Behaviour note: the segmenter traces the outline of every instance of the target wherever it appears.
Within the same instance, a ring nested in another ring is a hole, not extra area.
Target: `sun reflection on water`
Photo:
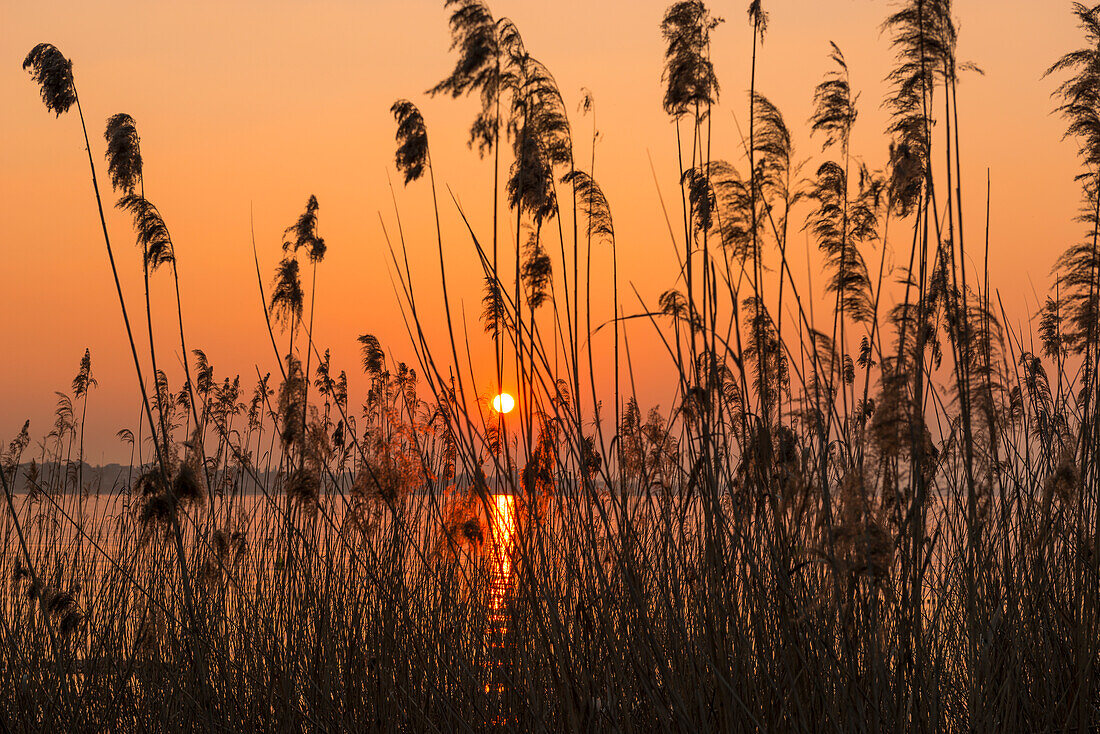
[[[514,495],[499,494],[493,496],[489,514],[490,525],[489,572],[488,618],[487,640],[490,654],[488,670],[489,681],[485,684],[485,692],[503,695],[507,678],[505,667],[505,646],[508,630],[507,598],[514,584],[513,556],[516,540],[516,508]]]
[[[491,508],[491,537],[492,541],[491,556],[492,569],[490,578],[491,582],[489,605],[492,611],[499,612],[503,610],[506,597],[513,581],[512,559],[515,540],[515,497],[509,494],[499,494],[494,496]]]

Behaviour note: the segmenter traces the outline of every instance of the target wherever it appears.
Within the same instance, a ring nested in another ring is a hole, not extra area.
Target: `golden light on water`
[[[490,609],[498,611],[503,608],[506,596],[512,582],[512,555],[515,538],[515,498],[509,494],[497,494],[493,499],[491,526],[493,549],[493,568],[491,578]]]
[[[490,660],[487,672],[489,677],[484,690],[488,694],[494,691],[499,695],[505,691],[505,682],[509,676],[505,664],[505,643],[508,633],[508,615],[506,607],[507,599],[514,583],[512,562],[516,530],[516,508],[514,495],[500,494],[494,496],[489,509],[491,538],[490,583],[488,603],[489,621],[487,632]]]
[[[496,412],[505,414],[511,412],[515,406],[515,400],[511,395],[503,391],[502,393],[493,398],[492,404],[493,408]]]
[[[495,540],[504,548],[511,548],[514,539],[515,527],[515,497],[510,494],[496,494],[494,498],[494,505],[493,530],[496,535]]]

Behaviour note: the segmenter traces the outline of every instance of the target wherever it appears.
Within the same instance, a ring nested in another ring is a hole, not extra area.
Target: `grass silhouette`
[[[186,348],[175,248],[159,210],[146,198],[137,123],[122,113],[107,120],[107,169],[122,208],[131,214],[143,261],[149,353],[139,350],[116,271],[115,280],[143,402],[139,426],[118,434],[131,448],[131,467],[106,490],[84,466],[86,393],[96,385],[88,350],[37,457],[26,425],[0,460],[6,507],[0,605],[0,720],[8,730],[643,731],[1089,731],[1100,727],[1100,401],[1095,383],[1100,365],[1100,7],[1073,6],[1088,45],[1055,61],[1056,104],[1081,152],[1084,238],[1054,262],[1054,283],[1032,334],[1014,330],[988,277],[989,239],[966,250],[956,99],[961,64],[950,0],[903,0],[884,20],[893,49],[886,166],[873,170],[850,145],[861,102],[841,49],[833,43],[807,128],[822,148],[804,168],[782,112],[757,89],[757,50],[770,26],[761,0],[747,6],[754,46],[740,149],[712,152],[711,122],[721,102],[710,37],[721,21],[699,0],[671,4],[657,29],[666,42],[663,108],[675,124],[680,202],[665,211],[680,266],[668,290],[633,311],[622,306],[612,199],[596,182],[597,156],[578,166],[574,126],[552,73],[529,53],[515,25],[478,0],[447,0],[456,67],[427,94],[480,98],[468,144],[494,161],[492,233],[477,232],[454,195],[438,196],[426,121],[413,101],[394,102],[396,165],[406,186],[430,184],[448,344],[424,337],[423,274],[410,267],[402,231],[386,243],[411,344],[409,363],[396,361],[373,334],[358,337],[368,392],[358,397],[314,338],[315,273],[326,252],[315,196],[287,230],[269,294],[256,255],[257,285],[279,374],[258,374],[250,398],[239,377],[217,379],[204,352]],[[633,385],[634,355],[622,324],[634,318],[652,327],[677,374],[675,406],[643,415]],[[156,360],[149,279],[172,265],[184,383],[174,389]],[[56,47],[40,43],[23,62],[56,117],[79,105],[71,64]],[[475,257],[483,275],[482,334],[472,333],[447,291],[448,260]],[[471,352],[492,339],[497,395],[506,369],[519,377],[517,410],[504,417],[475,392]],[[790,272],[791,228],[802,230],[823,255],[829,310],[814,314],[812,291]],[[611,250],[613,317],[594,325],[592,251]],[[455,206],[469,238],[444,239],[440,208]],[[888,280],[885,249],[909,243],[899,283]],[[115,264],[86,129],[84,133],[109,259]],[[595,354],[591,337],[605,327],[614,332],[613,355]],[[580,111],[596,137],[594,96],[586,90]],[[496,229],[501,205],[512,219],[514,239]],[[610,359],[612,395],[596,389]]]

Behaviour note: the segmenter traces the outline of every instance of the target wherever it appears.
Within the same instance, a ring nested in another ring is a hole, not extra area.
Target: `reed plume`
[[[749,187],[732,165],[725,161],[717,160],[686,170],[680,180],[687,190],[696,235],[703,238],[716,234],[723,249],[740,263],[754,262],[759,258],[760,232],[754,233],[754,221],[758,225],[764,221],[762,216],[753,217],[753,198]]]
[[[754,385],[759,400],[761,416],[766,424],[770,424],[778,407],[780,399],[790,388],[789,363],[777,330],[765,304],[757,297],[749,297],[743,301],[745,328],[750,337],[743,356],[753,365]]]
[[[179,463],[170,483],[165,483],[163,473],[157,469],[146,470],[138,479],[136,489],[139,496],[139,508],[138,521],[145,541],[151,540],[160,531],[171,533],[178,525],[180,511],[205,504],[206,496],[202,479],[196,466],[196,456],[190,451],[188,457]]]
[[[498,337],[505,327],[507,320],[504,298],[499,280],[491,276],[486,276],[482,304],[483,308],[481,318],[486,332]]]
[[[283,257],[277,266],[269,308],[277,323],[281,324],[284,328],[295,327],[302,317],[304,296],[299,275],[299,262],[292,257]]]
[[[304,466],[293,471],[287,481],[286,493],[289,500],[292,504],[302,509],[311,517],[316,513],[320,494],[320,479],[319,472],[311,466]]]
[[[23,453],[29,445],[31,440],[29,432],[30,422],[28,418],[24,423],[20,431],[16,436],[9,444],[6,450],[0,457],[0,462],[8,473],[15,472],[19,465]]]
[[[889,33],[897,62],[886,78],[892,89],[884,104],[891,117],[887,129],[897,148],[905,156],[920,161],[922,171],[930,167],[932,99],[937,80],[955,74],[955,51],[957,35],[951,12],[951,0],[906,0],[897,11],[890,14],[882,26],[883,31]],[[900,200],[910,204],[911,199],[907,197]]]
[[[875,240],[878,221],[874,197],[876,184],[864,170],[860,171],[859,191],[855,200],[849,199],[847,174],[838,163],[828,162],[820,167],[808,195],[815,203],[815,208],[807,220],[806,228],[813,233],[821,250],[827,257],[831,275],[826,288],[837,295],[840,318],[845,315],[856,321],[868,321],[873,315],[873,302],[869,273],[857,245]]]
[[[322,261],[327,250],[326,242],[317,233],[317,212],[320,207],[315,196],[311,195],[308,200],[305,209],[295,223],[286,228],[284,234],[283,249],[284,253],[295,253],[304,248],[311,263],[315,264]]]
[[[373,334],[365,334],[358,337],[357,341],[360,345],[362,364],[365,373],[376,377],[381,375],[385,368],[385,355],[380,342]]]
[[[31,73],[32,79],[39,84],[42,100],[48,110],[54,112],[57,117],[66,112],[77,101],[77,97],[72,70],[72,62],[68,59],[54,46],[48,43],[40,43],[32,48],[23,61],[23,68]]]
[[[135,230],[137,234],[137,243],[143,248],[144,258],[151,273],[164,264],[173,263],[175,258],[173,243],[168,229],[157,207],[139,194],[131,192],[120,198],[116,206],[128,212],[132,217]]]
[[[89,389],[98,385],[97,381],[92,374],[91,364],[90,349],[86,348],[85,352],[81,360],[78,373],[74,378],[72,382],[72,388],[75,398],[79,399],[85,395]]]
[[[526,247],[526,258],[523,263],[521,276],[527,291],[527,301],[531,309],[538,309],[548,298],[553,275],[551,258],[543,246],[536,232],[532,232]],[[495,315],[491,315],[486,318],[487,328],[490,319],[496,319]],[[487,303],[485,308],[491,307]]]
[[[1100,255],[1096,244],[1100,225],[1100,72],[1100,6],[1090,7],[1075,2],[1074,11],[1088,46],[1063,56],[1046,71],[1047,76],[1068,72],[1069,77],[1056,88],[1055,96],[1060,103],[1057,110],[1065,118],[1067,125],[1064,137],[1076,139],[1083,171],[1078,177],[1082,185],[1083,202],[1079,218],[1088,228],[1085,239],[1067,248],[1055,265],[1060,295],[1057,310],[1062,321],[1061,342],[1074,353],[1083,354],[1098,343],[1097,323],[1100,318],[1100,287],[1097,282],[1100,271]]]
[[[831,50],[830,58],[837,67],[826,73],[825,79],[816,86],[814,93],[814,113],[810,120],[811,133],[824,136],[823,150],[833,145],[839,145],[843,152],[848,150],[851,131],[857,117],[856,104],[858,100],[858,95],[853,96],[850,88],[848,66],[841,50],[835,43],[830,42]]]
[[[508,127],[513,139],[514,162],[506,186],[510,205],[519,212],[529,214],[538,228],[546,218],[556,215],[558,205],[554,187],[554,167],[572,163],[571,131],[565,106],[555,80],[546,67],[524,51],[520,53],[513,52],[512,60],[517,70],[512,91],[512,102]]]
[[[511,82],[505,46],[515,47],[518,43],[518,36],[510,24],[497,22],[483,0],[447,0],[445,6],[453,9],[449,22],[452,38],[450,48],[458,53],[454,68],[449,76],[428,91],[430,95],[448,94],[456,98],[476,93],[480,95],[482,108],[470,127],[468,145],[477,147],[479,154],[483,155],[497,144],[500,125],[500,98],[504,88]]]
[[[765,96],[757,93],[753,99],[754,135],[755,152],[757,156],[757,184],[765,199],[778,199],[785,202],[785,209],[782,213],[783,221],[787,218],[789,208],[799,201],[799,192],[792,188],[790,178],[799,168],[793,162],[794,149],[790,131],[780,110]]]
[[[663,79],[665,83],[664,109],[668,115],[678,117],[691,113],[703,116],[718,99],[720,88],[710,57],[710,34],[723,20],[713,16],[702,0],[688,0],[672,4],[666,11],[661,24],[661,30],[667,46]]]
[[[395,164],[398,170],[403,173],[405,185],[419,179],[423,174],[428,159],[428,144],[427,133],[423,118],[418,108],[407,100],[399,100],[391,106],[391,112],[398,124],[396,135],[398,146],[395,155]]]
[[[756,29],[757,34],[762,38],[767,29],[769,20],[769,15],[763,8],[762,0],[752,0],[747,10],[747,14],[751,25]]]
[[[286,378],[280,388],[278,398],[278,415],[281,423],[280,438],[285,445],[300,451],[304,451],[306,408],[306,381],[301,362],[292,353],[286,356]]]
[[[113,188],[126,194],[132,194],[141,181],[143,164],[140,148],[140,140],[134,119],[129,114],[119,113],[109,118],[104,134],[107,144],[108,171],[111,178]]]
[[[581,209],[587,220],[586,230],[587,236],[595,240],[604,240],[609,243],[613,243],[615,235],[613,221],[610,206],[602,189],[590,174],[580,169],[572,169],[561,177],[561,182],[575,186],[577,195],[581,203]]]

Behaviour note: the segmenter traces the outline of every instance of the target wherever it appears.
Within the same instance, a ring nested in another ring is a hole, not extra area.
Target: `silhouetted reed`
[[[96,384],[88,349],[68,393],[59,393],[54,423],[34,450],[27,425],[0,456],[6,551],[0,558],[0,711],[6,728],[25,730],[181,730],[1086,731],[1100,726],[1100,516],[1097,504],[1098,205],[1100,9],[1074,6],[1088,46],[1055,62],[1057,105],[1081,151],[1084,237],[1054,264],[1054,288],[1036,316],[1037,338],[1020,332],[987,278],[989,250],[967,249],[956,108],[958,36],[949,0],[904,0],[883,24],[894,53],[882,150],[854,151],[858,96],[840,48],[831,44],[806,131],[822,147],[803,172],[784,114],[757,88],[757,52],[770,25],[761,0],[747,5],[753,39],[745,137],[715,156],[711,139],[720,86],[711,55],[722,22],[699,0],[672,4],[657,28],[665,41],[664,110],[675,122],[680,211],[666,211],[680,267],[661,294],[639,294],[636,312],[619,303],[616,230],[609,198],[596,180],[596,103],[585,89],[579,111],[592,117],[592,158],[579,167],[565,98],[548,68],[533,57],[514,25],[479,0],[447,0],[455,68],[428,93],[479,97],[469,145],[494,158],[492,235],[479,232],[453,195],[467,237],[444,241],[427,122],[412,100],[395,101],[395,165],[406,185],[431,185],[448,344],[427,340],[423,271],[411,268],[402,227],[388,246],[413,357],[402,363],[370,332],[357,338],[366,388],[359,396],[314,333],[315,271],[327,253],[314,196],[283,234],[270,295],[256,255],[257,285],[278,371],[245,379],[217,374],[204,351],[186,349],[174,244],[159,210],[145,196],[140,136],[128,114],[108,119],[107,169],[143,251],[151,383],[129,332],[143,399],[137,427],[118,432],[131,466],[112,478],[83,466],[87,394]],[[169,263],[176,281],[183,382],[157,366],[147,278]],[[663,410],[632,389],[634,364],[662,356],[632,352],[625,322],[647,322],[675,371],[674,395]],[[56,116],[78,104],[70,61],[43,43],[24,62]],[[481,265],[483,331],[467,332],[446,285],[457,257]],[[826,277],[809,285],[794,276],[788,263],[791,226],[802,227],[818,251]],[[592,252],[610,248],[612,307],[602,314],[593,298]],[[505,416],[489,409],[508,376],[518,384],[519,409]],[[499,207],[514,218],[512,251],[499,248]],[[476,375],[471,354],[492,344],[494,375]],[[591,346],[603,327],[614,329],[613,361]],[[896,284],[884,264],[891,245],[900,252]]]

